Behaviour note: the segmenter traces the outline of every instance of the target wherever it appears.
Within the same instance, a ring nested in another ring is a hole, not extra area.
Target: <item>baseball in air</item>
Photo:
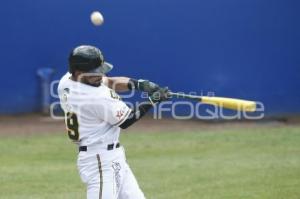
[[[99,26],[103,24],[104,20],[103,16],[100,12],[96,11],[92,12],[92,13],[90,17],[91,21],[95,26]]]

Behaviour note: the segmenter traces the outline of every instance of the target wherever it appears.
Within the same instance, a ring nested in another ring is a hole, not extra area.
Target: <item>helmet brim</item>
[[[97,68],[93,69],[87,72],[92,73],[101,74],[105,74],[109,72],[113,69],[113,65],[107,62],[104,62],[103,65],[102,65]]]

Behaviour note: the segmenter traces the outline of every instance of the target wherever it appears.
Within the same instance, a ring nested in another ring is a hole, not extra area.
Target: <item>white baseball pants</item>
[[[82,180],[87,186],[87,199],[145,199],[144,195],[139,187],[137,182],[129,166],[126,161],[125,153],[123,147],[118,148],[109,151],[105,149],[97,149],[89,150],[85,152],[80,152],[78,155],[77,164],[79,173]]]

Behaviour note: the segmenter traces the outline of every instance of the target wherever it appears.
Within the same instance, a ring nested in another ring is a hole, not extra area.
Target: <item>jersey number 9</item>
[[[70,113],[69,111],[66,115],[66,120],[67,132],[70,139],[74,141],[78,141],[79,137],[79,130],[78,132],[79,127],[77,115],[74,113]]]

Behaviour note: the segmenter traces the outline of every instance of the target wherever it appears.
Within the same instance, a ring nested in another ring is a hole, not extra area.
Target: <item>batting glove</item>
[[[168,99],[172,96],[168,93],[171,91],[167,88],[169,87],[163,87],[165,88],[160,88],[152,94],[149,98],[150,101],[153,105],[157,103],[161,103],[159,102],[170,100]]]
[[[156,91],[159,90],[160,86],[155,83],[152,82],[148,80],[138,79],[140,80],[130,79],[128,86],[128,88],[132,90],[135,89],[140,90],[138,91],[146,92],[150,95]]]

